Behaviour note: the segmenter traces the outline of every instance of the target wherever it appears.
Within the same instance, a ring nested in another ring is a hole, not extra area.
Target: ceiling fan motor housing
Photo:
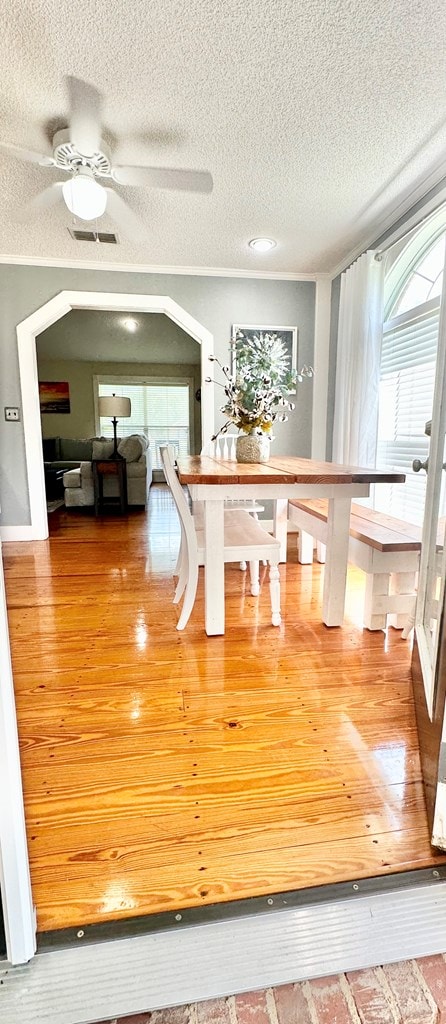
[[[68,128],[56,133],[53,139],[53,153],[56,166],[70,173],[76,173],[87,167],[95,176],[104,177],[111,177],[111,153],[104,141],[100,140],[100,149],[91,156],[84,156],[79,152],[70,140],[70,132]]]

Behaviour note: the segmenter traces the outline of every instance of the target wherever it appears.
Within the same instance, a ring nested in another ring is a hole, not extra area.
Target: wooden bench
[[[404,630],[403,636],[407,636],[413,619],[416,596],[416,582],[421,550],[421,529],[361,505],[353,503],[351,508],[349,554],[349,561],[367,574],[364,613],[364,625],[371,630],[385,629],[387,624]],[[325,561],[324,547],[327,537],[328,500],[303,500],[291,499],[288,505],[289,521],[299,529],[298,554],[299,562],[306,564],[313,562],[314,538],[317,542],[317,556],[319,561]]]

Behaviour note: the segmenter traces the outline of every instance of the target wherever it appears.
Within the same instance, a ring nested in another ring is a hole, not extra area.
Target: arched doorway
[[[185,310],[168,296],[62,291],[17,326],[18,352],[22,397],[22,406],[31,525],[31,539],[47,539],[48,527],[43,464],[36,350],[36,336],[73,309],[117,310],[124,312],[153,312],[165,314],[201,345],[202,422],[202,442],[207,441],[213,432],[214,412],[213,384],[205,381],[208,357],[212,353],[213,335]]]

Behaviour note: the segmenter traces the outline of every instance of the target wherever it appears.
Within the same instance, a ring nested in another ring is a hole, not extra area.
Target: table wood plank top
[[[287,483],[294,482],[290,472],[280,467],[272,467],[270,463],[242,464],[230,460],[216,459],[205,456],[192,456],[190,457],[177,457],[177,464],[181,482],[185,484],[198,484],[279,483]]]
[[[285,456],[271,457],[267,463],[241,463],[204,456],[180,456],[177,460],[180,479],[183,484],[252,484],[285,483],[308,484],[401,483],[405,481],[405,474],[378,469],[347,466],[299,457]]]

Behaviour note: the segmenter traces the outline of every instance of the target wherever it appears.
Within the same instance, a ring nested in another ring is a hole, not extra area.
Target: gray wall
[[[21,398],[17,350],[16,325],[62,290],[73,290],[168,295],[214,334],[216,355],[223,361],[228,360],[231,325],[235,323],[274,326],[298,326],[298,363],[312,363],[314,347],[314,316],[315,286],[313,282],[278,281],[273,280],[149,274],[1,265],[0,270],[0,324],[1,336],[0,359],[0,502],[2,510],[0,518],[1,525],[24,525],[30,522],[22,423],[4,423],[2,406],[21,406]],[[276,430],[275,450],[285,454],[309,455],[311,442],[312,398],[311,381],[304,381],[298,390],[297,407],[287,423]],[[221,423],[222,417],[217,413],[216,421]]]

